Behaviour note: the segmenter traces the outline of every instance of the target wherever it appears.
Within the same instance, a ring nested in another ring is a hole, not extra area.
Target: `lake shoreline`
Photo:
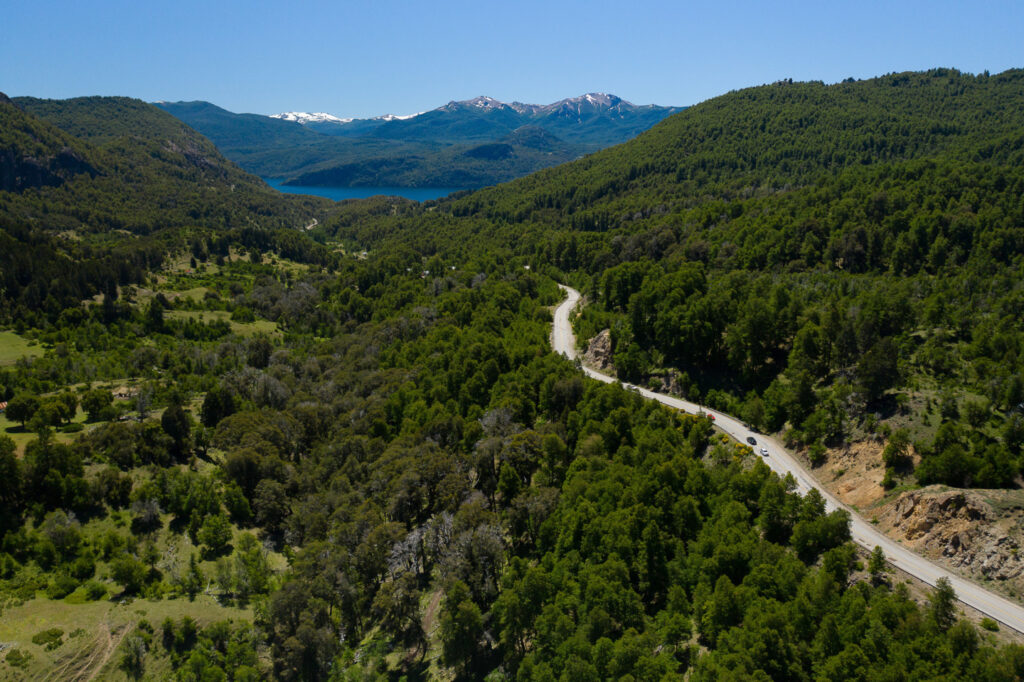
[[[284,184],[285,180],[281,178],[262,177],[262,179],[273,189],[286,194],[301,194],[325,197],[337,201],[342,201],[348,199],[363,199],[378,195],[398,196],[419,202],[427,201],[445,197],[452,193],[464,190],[466,188],[430,188],[385,186],[381,187],[331,187],[309,186],[290,186]]]

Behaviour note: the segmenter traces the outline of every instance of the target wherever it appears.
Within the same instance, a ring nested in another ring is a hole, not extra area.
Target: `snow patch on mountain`
[[[426,112],[417,112],[417,113],[406,115],[400,115],[388,114],[381,116],[376,117],[372,120],[381,120],[387,122],[399,120],[406,120],[414,118]]]

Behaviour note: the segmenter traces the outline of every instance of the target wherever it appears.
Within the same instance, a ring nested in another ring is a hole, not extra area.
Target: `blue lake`
[[[462,188],[420,188],[398,187],[328,187],[306,186],[287,186],[282,184],[283,180],[271,178],[262,178],[269,186],[283,193],[302,194],[320,196],[337,201],[348,199],[361,199],[379,195],[400,196],[415,201],[420,202],[439,198],[460,190]]]

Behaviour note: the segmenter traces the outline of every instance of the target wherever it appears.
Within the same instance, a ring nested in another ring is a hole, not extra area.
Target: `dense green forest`
[[[611,327],[619,373],[650,384],[673,377],[682,392],[813,446],[851,437],[893,414],[915,410],[909,396],[928,388],[939,398],[936,430],[890,434],[892,476],[969,485],[1010,485],[1019,471],[1021,393],[1022,73],[974,76],[938,70],[835,85],[784,83],[727,94],[671,118],[631,143],[498,188],[422,204],[382,198],[338,205],[270,193],[153,107],[108,98],[1,108],[5,167],[1,217],[4,338],[24,343],[25,357],[0,365],[0,400],[9,400],[0,435],[0,638],[25,643],[5,654],[5,673],[31,675],[88,640],[84,615],[105,602],[124,624],[104,675],[192,679],[684,679],[1015,679],[1024,674],[1024,650],[960,618],[948,584],[921,597],[887,571],[882,556],[857,557],[843,512],[827,513],[819,495],[800,497],[745,447],[717,436],[709,419],[681,415],[615,386],[593,383],[549,349],[550,310],[560,299],[557,280],[582,286],[591,300],[578,324],[582,336]],[[60,625],[5,634],[54,603]],[[914,438],[924,459],[914,472],[906,451]]]

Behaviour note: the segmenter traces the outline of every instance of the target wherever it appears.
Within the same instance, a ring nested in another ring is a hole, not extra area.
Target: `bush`
[[[127,593],[137,593],[145,583],[147,572],[147,566],[130,555],[125,555],[111,562],[111,575],[116,582],[122,585]]]
[[[79,581],[87,580],[93,577],[95,573],[95,562],[91,556],[87,555],[80,556],[71,563],[69,572],[71,576]]]
[[[980,627],[988,631],[994,632],[998,632],[1000,628],[997,622],[990,618],[986,617],[981,619],[980,624],[979,622]]]
[[[78,582],[71,576],[62,574],[56,577],[47,588],[46,593],[48,598],[54,600],[63,598],[75,590],[78,586]]]
[[[107,587],[101,582],[94,580],[90,580],[84,585],[86,599],[89,601],[96,601],[105,598],[108,593]]]
[[[13,667],[18,668],[26,668],[32,658],[32,654],[28,652],[23,652],[19,649],[14,649],[9,652],[5,658],[6,662]]]
[[[0,579],[8,579],[14,576],[19,567],[18,563],[10,554],[4,553],[0,553]]]
[[[254,313],[250,308],[243,306],[239,306],[234,309],[231,315],[231,320],[240,323],[250,323],[255,321],[256,317]]]
[[[816,467],[824,463],[826,456],[826,447],[820,442],[816,442],[809,447],[808,454],[808,458],[811,464]]]
[[[63,644],[62,638],[64,634],[63,630],[59,628],[52,628],[39,632],[32,637],[32,642],[39,646],[43,646],[45,650],[51,650],[57,648]]]
[[[212,514],[206,518],[197,535],[197,539],[205,546],[204,557],[214,558],[223,554],[228,550],[232,535],[231,523],[224,514]]]

